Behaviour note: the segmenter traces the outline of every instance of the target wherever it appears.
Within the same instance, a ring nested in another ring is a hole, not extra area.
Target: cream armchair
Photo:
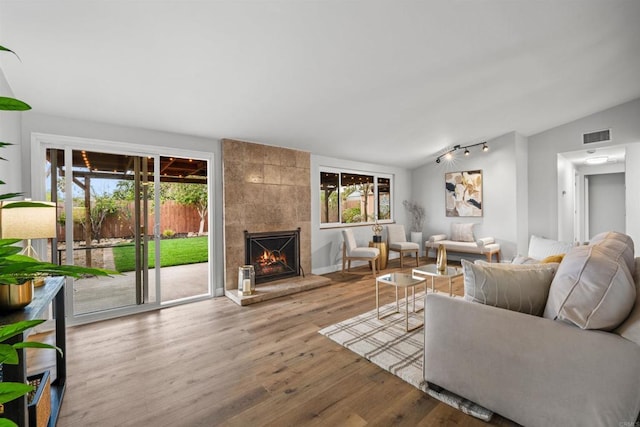
[[[415,253],[416,267],[419,265],[419,244],[417,243],[407,241],[404,226],[397,224],[387,225],[388,247],[390,251],[399,252],[401,268],[403,267],[403,258],[405,254]]]
[[[380,255],[380,252],[378,248],[366,247],[358,247],[355,238],[351,229],[343,229],[342,233],[344,241],[343,247],[342,268],[343,273],[345,269],[345,264],[347,264],[347,271],[350,271],[351,260],[358,260],[369,261],[372,267],[373,275],[376,276],[376,263]]]

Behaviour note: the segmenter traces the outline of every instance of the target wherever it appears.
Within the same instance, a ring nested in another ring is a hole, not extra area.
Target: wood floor
[[[429,397],[409,384],[319,334],[318,329],[375,308],[374,281],[370,271],[357,267],[350,272],[329,274],[335,283],[325,287],[241,308],[225,297],[67,329],[67,387],[58,427],[119,426],[296,426],[304,425],[343,426],[437,425],[484,426],[488,425]],[[490,425],[514,425],[509,421],[495,415]],[[386,272],[399,270],[398,260],[392,260]],[[462,293],[462,280],[457,280],[454,288],[456,293]],[[392,300],[392,289],[383,289],[385,299]],[[44,350],[39,351],[40,365]]]

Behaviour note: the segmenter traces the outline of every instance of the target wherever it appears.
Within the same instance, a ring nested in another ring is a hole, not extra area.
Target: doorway
[[[558,240],[570,242],[587,242],[598,232],[613,230],[626,233],[626,192],[625,188],[626,172],[626,146],[620,145],[586,149],[562,153],[557,155]]]
[[[46,181],[45,196],[58,205],[58,234],[51,246],[52,258],[57,262],[105,268],[118,272],[110,278],[89,277],[76,280],[68,279],[66,300],[71,323],[78,324],[211,297],[212,244],[209,234],[210,159],[176,151],[176,156],[168,156],[154,151],[152,146],[146,152],[130,151],[133,146],[122,146],[116,151],[109,151],[88,141],[78,145],[74,139],[68,143],[63,140],[54,144],[41,142]]]
[[[588,215],[588,219],[586,223],[588,227],[587,234],[589,240],[599,233],[607,231],[617,231],[625,234],[625,173],[605,173],[605,174],[585,175],[586,203],[586,211]]]

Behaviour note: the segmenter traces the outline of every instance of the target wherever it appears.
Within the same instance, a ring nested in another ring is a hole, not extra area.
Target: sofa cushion
[[[635,272],[633,275],[636,287],[636,300],[633,308],[627,319],[614,331],[618,334],[623,337],[640,345],[640,258],[635,258]]]
[[[396,251],[405,250],[419,250],[419,245],[418,243],[410,242],[396,242],[394,243],[390,243],[389,245],[389,249],[398,250]]]
[[[509,264],[497,264],[481,263],[475,264],[463,259],[462,262],[464,278],[464,296],[466,300],[538,316],[543,314],[550,286],[558,264],[515,265]]]
[[[455,241],[468,242],[475,242],[473,230],[474,223],[451,223],[451,240]]]
[[[517,255],[512,261],[513,266],[514,265],[525,265],[538,264],[540,263],[540,259],[538,259],[526,256],[521,255]]]
[[[575,247],[566,254],[552,282],[547,303],[544,312],[544,318],[560,320],[572,323],[583,329],[591,329],[612,330],[622,323],[629,314],[636,299],[636,289],[630,272],[625,263],[616,262],[615,254],[606,248],[590,245]]]
[[[617,232],[605,232],[597,235],[591,239],[590,244],[597,246],[605,247],[615,252],[617,258],[624,261],[632,275],[635,271],[634,248],[633,241],[630,236]]]
[[[575,246],[573,243],[564,242],[545,238],[540,236],[532,235],[530,239],[528,251],[528,257],[534,258],[540,260],[552,255],[562,254],[566,253]]]

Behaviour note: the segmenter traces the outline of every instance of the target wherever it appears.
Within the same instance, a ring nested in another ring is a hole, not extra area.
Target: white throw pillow
[[[529,242],[528,257],[534,258],[540,260],[552,255],[566,254],[568,252],[575,246],[573,243],[564,242],[545,238],[534,235],[532,235]]]
[[[475,242],[473,230],[474,223],[451,223],[451,240],[455,241],[468,242]]]
[[[561,320],[574,324],[583,329],[612,330],[622,323],[628,316],[634,304],[636,297],[636,288],[629,270],[624,262],[618,262],[616,255],[606,248],[590,245],[576,247],[566,254],[552,282],[546,307],[544,313],[545,318]]]
[[[547,299],[550,286],[558,264],[540,264],[530,265],[494,264],[478,265],[462,259],[464,279],[465,300],[475,302],[533,315],[539,316],[543,313]]]

